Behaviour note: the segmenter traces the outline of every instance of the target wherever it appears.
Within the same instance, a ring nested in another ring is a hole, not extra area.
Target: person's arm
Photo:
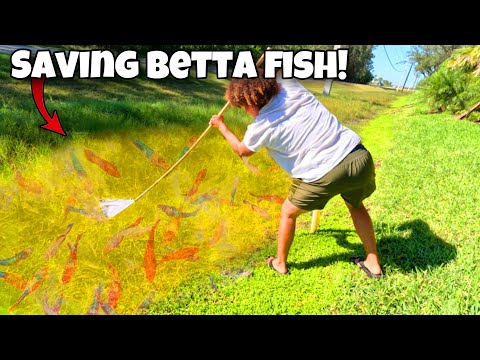
[[[213,115],[210,121],[210,125],[218,129],[220,132],[230,145],[235,153],[241,157],[254,155],[254,152],[247,148],[243,142],[238,139],[236,135],[231,132],[224,122],[223,116]]]

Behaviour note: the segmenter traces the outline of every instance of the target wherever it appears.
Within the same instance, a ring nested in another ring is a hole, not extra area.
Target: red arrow
[[[32,78],[32,83],[31,85],[32,93],[36,106],[40,113],[47,123],[41,126],[41,128],[66,136],[66,134],[63,129],[58,118],[57,112],[55,110],[51,118],[45,106],[44,95],[44,89],[45,77],[44,75],[40,78]]]

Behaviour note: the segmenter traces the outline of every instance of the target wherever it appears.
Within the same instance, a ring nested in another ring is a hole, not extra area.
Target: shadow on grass
[[[377,234],[377,246],[380,259],[383,267],[387,266],[393,270],[405,273],[414,271],[416,269],[421,270],[425,270],[429,268],[441,266],[455,259],[457,252],[455,246],[449,244],[432,232],[428,224],[419,218],[393,227],[391,224],[377,224],[375,230]],[[352,251],[345,253],[324,257],[320,257],[306,262],[289,264],[290,268],[305,269],[313,267],[322,267],[327,266],[339,261],[351,262],[351,256],[365,256],[363,245],[357,243],[353,244],[346,239],[355,231],[349,230],[327,229],[323,229],[316,232],[321,237],[335,237],[337,245]]]

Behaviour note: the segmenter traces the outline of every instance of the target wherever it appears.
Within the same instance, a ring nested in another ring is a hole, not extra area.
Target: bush
[[[473,76],[472,73],[462,69],[454,69],[449,67],[444,63],[436,72],[423,80],[418,86],[422,96],[433,112],[448,112],[454,114],[463,111],[474,104],[479,101],[480,87],[480,79]]]

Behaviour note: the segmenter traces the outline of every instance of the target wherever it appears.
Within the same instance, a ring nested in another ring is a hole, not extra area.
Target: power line
[[[385,51],[387,57],[390,63],[390,64],[394,70],[398,72],[403,72],[398,70],[397,70],[392,63],[387,52],[385,45],[383,45],[383,47]]]

